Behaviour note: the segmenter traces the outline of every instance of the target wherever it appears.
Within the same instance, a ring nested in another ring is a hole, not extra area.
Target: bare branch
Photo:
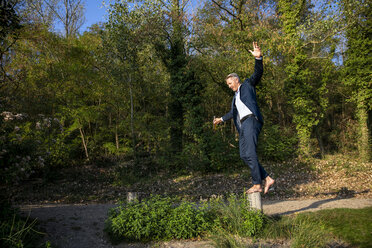
[[[223,10],[227,13],[233,17],[237,19],[239,19],[238,16],[237,16],[229,10],[228,9],[224,7],[220,4],[214,0],[211,1],[215,4],[219,7],[219,8]]]
[[[227,13],[234,18],[239,21],[241,30],[244,30],[244,27],[243,22],[238,15],[236,15],[226,8],[219,3],[214,0],[211,1],[219,7],[219,8],[223,10]],[[233,8],[237,9],[236,8],[230,0],[230,4]]]

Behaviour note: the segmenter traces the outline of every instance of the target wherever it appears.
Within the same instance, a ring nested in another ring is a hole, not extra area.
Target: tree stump
[[[127,201],[128,203],[131,202],[138,200],[139,200],[139,193],[137,192],[127,192]]]
[[[251,208],[254,209],[261,211],[262,211],[262,205],[261,196],[260,192],[253,192],[255,193],[247,194],[247,197]]]

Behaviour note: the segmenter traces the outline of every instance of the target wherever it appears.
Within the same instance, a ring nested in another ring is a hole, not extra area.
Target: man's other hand
[[[222,122],[222,118],[215,118],[213,121],[214,126],[215,125],[218,124]]]

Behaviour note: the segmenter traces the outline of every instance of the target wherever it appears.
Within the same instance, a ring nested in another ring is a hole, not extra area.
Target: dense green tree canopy
[[[213,116],[220,117],[230,109],[232,92],[223,81],[226,75],[234,71],[244,78],[249,77],[253,71],[254,59],[249,51],[254,40],[264,49],[264,75],[257,89],[258,99],[265,123],[260,142],[259,152],[262,159],[281,161],[298,156],[302,157],[321,156],[327,153],[358,153],[365,160],[370,160],[371,124],[371,13],[368,1],[328,0],[321,1],[295,0],[226,1],[222,0],[205,1],[195,13],[189,12],[189,1],[174,0],[164,1],[112,1],[108,9],[107,23],[93,25],[89,30],[79,34],[77,29],[81,19],[83,1],[71,1],[79,11],[70,15],[77,20],[69,26],[67,22],[62,36],[53,30],[52,20],[58,20],[57,14],[67,10],[62,3],[51,6],[52,1],[27,0],[21,1],[1,1],[1,73],[0,168],[4,178],[27,178],[53,166],[63,166],[82,160],[95,161],[125,159],[133,159],[144,174],[160,169],[218,171],[234,166],[240,166],[237,149],[237,135],[231,122],[215,128],[212,124]],[[16,165],[27,164],[27,168],[21,172]]]

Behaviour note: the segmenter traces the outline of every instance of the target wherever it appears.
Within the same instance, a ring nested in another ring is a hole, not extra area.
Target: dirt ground
[[[118,248],[131,247],[135,248],[150,247],[213,247],[208,241],[176,241],[151,244],[127,244],[123,243],[115,246],[110,243],[104,233],[104,224],[109,209],[115,206],[115,204],[45,204],[41,205],[24,205],[20,207],[23,214],[39,220],[41,226],[47,234],[43,242],[49,241],[57,248],[103,248],[116,247]],[[332,198],[326,199],[290,200],[281,201],[279,200],[263,200],[263,210],[265,214],[272,215],[285,215],[308,211],[316,211],[321,209],[336,208],[362,208],[372,206],[372,199],[364,199],[352,198],[346,199]],[[286,244],[266,243],[263,247],[286,247]]]

